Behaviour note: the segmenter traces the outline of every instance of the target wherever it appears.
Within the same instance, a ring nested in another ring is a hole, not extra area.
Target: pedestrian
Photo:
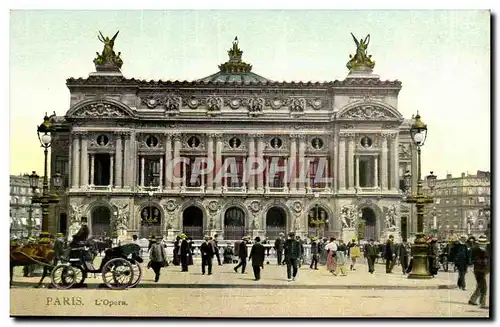
[[[190,248],[189,243],[188,243],[186,234],[182,233],[180,236],[181,241],[180,244],[179,250],[179,254],[181,265],[181,272],[188,272],[188,268],[190,260]],[[191,260],[192,262],[192,257]]]
[[[218,234],[215,234],[213,238],[214,249],[217,260],[219,266],[222,266],[222,262],[221,262],[219,250],[218,243]]]
[[[275,241],[274,247],[275,253],[276,251],[277,263],[278,265],[282,265],[283,264],[282,261],[283,250],[284,240],[283,241],[284,234],[282,233],[280,233],[278,237]]]
[[[377,245],[375,244],[373,239],[370,239],[369,243],[365,244],[364,255],[367,260],[368,266],[368,271],[372,274],[374,273],[375,263],[378,253]]]
[[[326,250],[328,254],[327,259],[327,270],[331,273],[336,276],[336,270],[337,266],[336,259],[336,254],[337,248],[336,239],[332,236],[329,243],[325,246],[325,250]]]
[[[348,254],[351,260],[350,270],[353,271],[357,270],[354,268],[356,263],[357,259],[361,257],[361,252],[359,244],[357,243],[355,239],[352,239],[348,246]]]
[[[260,280],[261,276],[261,267],[263,270],[264,266],[265,254],[265,247],[261,244],[260,243],[260,237],[257,236],[255,239],[255,242],[251,249],[250,253],[249,258],[252,262],[252,266],[254,274],[255,281],[256,281]]]
[[[466,282],[465,277],[467,272],[468,264],[470,261],[470,252],[468,248],[466,243],[467,239],[467,235],[462,235],[457,243],[455,243],[452,250],[454,259],[454,265],[457,269],[458,273],[458,278],[457,285],[459,289],[466,290]]]
[[[328,243],[327,238],[324,237],[318,245],[319,257],[319,264],[321,265],[325,265],[327,262],[328,253],[326,249],[325,248]]]
[[[317,265],[318,265],[319,255],[319,248],[316,236],[311,238],[312,243],[311,244],[311,252],[312,258],[310,266],[310,269],[313,269],[318,270]]]
[[[340,273],[340,276],[346,276],[345,266],[347,259],[346,261],[347,255],[346,256],[347,250],[347,248],[343,241],[344,240],[339,240],[339,244],[338,244],[335,258],[336,260],[336,274]]]
[[[223,263],[225,264],[229,264],[234,263],[233,260],[234,252],[233,250],[230,242],[227,242],[225,249],[224,247],[223,256]]]
[[[62,258],[63,258],[64,254],[64,235],[61,233],[57,233],[55,236],[54,245],[53,250],[54,248],[54,257],[53,264],[55,267]]]
[[[234,270],[237,274],[238,268],[242,267],[242,274],[244,274],[246,269],[248,252],[247,243],[248,238],[249,237],[245,236],[242,239],[242,241],[238,243],[238,248],[237,252],[240,259],[240,260],[239,264],[235,267],[234,266]]]
[[[194,242],[192,238],[190,236],[188,239],[187,237],[188,250],[187,254],[188,253],[187,257],[188,261],[188,266],[193,265],[194,265],[193,255],[195,251]]]
[[[289,238],[286,241],[284,247],[285,260],[287,265],[287,275],[288,281],[295,281],[297,275],[298,269],[298,261],[300,257],[301,253],[300,246],[299,242],[296,240],[294,231],[288,234]],[[293,267],[293,272],[292,270]]]
[[[428,257],[429,271],[430,273],[433,277],[438,274],[438,256],[437,239],[432,237],[429,240],[429,248]]]
[[[386,268],[386,273],[392,273],[392,270],[394,266],[395,253],[394,248],[394,236],[390,235],[385,245],[384,252],[384,256]]]
[[[178,266],[180,265],[180,251],[181,239],[179,235],[177,235],[174,243],[173,254],[173,262],[172,260],[173,265]]]
[[[407,272],[409,261],[409,253],[410,251],[408,242],[405,240],[399,247],[399,251],[398,256],[400,259],[401,266],[403,274],[404,276]]]
[[[201,257],[202,262],[201,267],[202,271],[202,275],[205,275],[205,267],[208,266],[208,275],[212,275],[212,261],[214,254],[214,247],[208,235],[204,236],[205,242],[202,243],[200,247]]]
[[[159,237],[155,240],[152,240],[149,256],[151,262],[147,265],[152,268],[155,274],[155,278],[154,281],[157,282],[159,281],[161,267],[162,268],[166,266],[167,258],[166,252],[164,247],[161,243],[161,237]]]
[[[472,305],[476,305],[476,302],[479,297],[480,308],[487,309],[486,302],[487,288],[486,275],[488,275],[490,271],[490,264],[489,241],[485,235],[481,235],[478,239],[475,246],[473,248],[471,257],[473,258],[474,268],[474,273],[477,284],[476,288],[474,292],[469,299],[468,303]]]
[[[297,235],[296,237],[296,241],[299,243],[300,251],[300,255],[298,259],[298,267],[300,268],[302,264],[303,260],[304,251],[303,240],[301,240],[300,236]]]

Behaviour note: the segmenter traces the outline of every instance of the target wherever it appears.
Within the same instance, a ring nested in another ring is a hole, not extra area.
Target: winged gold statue
[[[355,56],[350,55],[350,59],[346,66],[350,70],[356,70],[363,67],[367,67],[373,69],[376,63],[371,59],[371,55],[368,55],[367,52],[368,45],[370,41],[370,33],[363,39],[362,37],[359,41],[352,32],[351,34],[357,47]]]
[[[97,58],[93,62],[98,66],[115,66],[120,69],[123,63],[120,57],[121,53],[119,51],[117,55],[114,51],[114,44],[119,32],[118,30],[115,35],[111,38],[107,37],[104,37],[101,31],[99,31],[98,39],[105,45],[101,54],[97,53]]]

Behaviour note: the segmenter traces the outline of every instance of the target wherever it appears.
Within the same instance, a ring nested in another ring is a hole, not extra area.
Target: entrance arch
[[[184,209],[183,214],[183,232],[189,237],[193,239],[203,239],[203,211],[196,206],[191,206]]]
[[[266,237],[270,238],[275,238],[281,233],[285,233],[286,231],[287,219],[287,215],[285,210],[282,207],[274,206],[267,211],[266,216]]]
[[[151,236],[162,236],[162,232],[161,228],[162,224],[162,218],[161,211],[156,206],[152,205],[151,206],[147,206],[141,209],[141,214],[139,236],[141,238],[147,238]]]
[[[328,235],[329,229],[329,218],[328,213],[326,209],[319,205],[315,205],[309,210],[308,215],[308,224],[309,236],[324,237]],[[318,225],[319,220],[322,222]]]
[[[101,205],[93,208],[91,212],[91,233],[94,238],[107,237],[112,237],[111,232],[111,213],[110,209],[106,206]]]
[[[378,239],[377,234],[376,214],[374,210],[372,208],[368,207],[364,207],[361,211],[362,211],[362,215],[361,219],[363,220],[365,225],[364,230],[364,239],[367,240],[373,239],[376,240]]]
[[[237,207],[231,207],[226,210],[224,217],[224,240],[240,240],[245,234],[245,214],[243,210]]]

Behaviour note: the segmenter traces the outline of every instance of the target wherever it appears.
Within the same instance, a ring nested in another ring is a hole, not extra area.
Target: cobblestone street
[[[213,275],[201,275],[199,263],[195,262],[188,273],[180,273],[180,267],[171,266],[163,270],[159,283],[153,283],[154,273],[145,268],[142,281],[137,288],[124,291],[113,291],[96,288],[101,281],[100,276],[88,278],[88,289],[77,289],[64,291],[49,289],[32,289],[39,278],[23,278],[20,269],[16,270],[15,285],[11,290],[11,313],[15,315],[22,312],[33,315],[106,315],[238,317],[365,317],[369,316],[388,317],[488,317],[489,311],[466,304],[475,286],[474,277],[470,272],[467,276],[468,291],[456,290],[456,273],[440,273],[436,278],[428,280],[408,280],[400,271],[400,267],[396,266],[393,274],[385,274],[384,265],[377,265],[374,275],[369,274],[364,264],[358,265],[356,271],[348,272],[347,277],[333,276],[322,266],[317,272],[303,265],[295,282],[287,282],[286,269],[272,264],[266,265],[260,281],[254,281],[251,269],[244,274],[233,272],[234,265],[214,266]],[[58,305],[58,298],[61,302],[63,298],[79,297],[83,305]],[[332,304],[326,307],[323,299],[330,299]]]

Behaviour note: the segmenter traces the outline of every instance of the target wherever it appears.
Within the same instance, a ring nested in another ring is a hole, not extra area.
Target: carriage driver
[[[86,242],[89,236],[90,232],[90,231],[87,225],[87,218],[82,216],[81,221],[81,226],[78,232],[74,235],[73,236],[72,241],[70,245],[72,247],[76,247],[80,246],[80,243],[85,242]]]

